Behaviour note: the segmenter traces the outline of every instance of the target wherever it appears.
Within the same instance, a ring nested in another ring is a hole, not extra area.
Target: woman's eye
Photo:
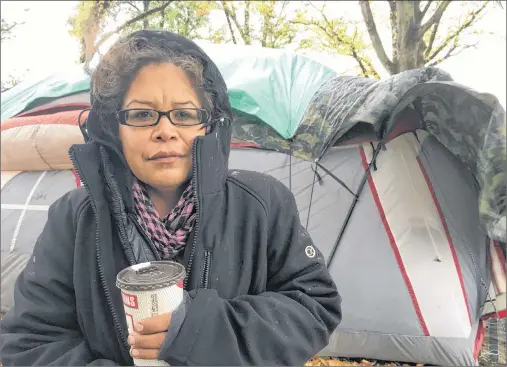
[[[184,111],[176,111],[175,113],[175,117],[179,120],[186,120],[190,118],[191,118],[191,116],[188,112]]]
[[[129,118],[131,118],[137,120],[152,119],[154,114],[152,111],[136,111],[134,112],[129,114]]]

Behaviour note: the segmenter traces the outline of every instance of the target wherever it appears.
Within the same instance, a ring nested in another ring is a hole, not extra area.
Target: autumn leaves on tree
[[[170,30],[192,39],[203,39],[216,43],[255,44],[271,48],[281,48],[289,46],[293,49],[306,50],[317,50],[349,56],[356,61],[358,74],[379,79],[381,73],[375,68],[381,65],[391,75],[410,69],[426,66],[434,66],[470,47],[474,47],[478,42],[480,30],[475,27],[478,20],[491,8],[498,5],[498,1],[368,1],[348,2],[359,9],[363,19],[354,21],[342,15],[338,3],[319,1],[277,1],[273,0],[255,1],[184,1],[180,0],[164,1],[123,1],[95,0],[91,1],[80,1],[75,12],[69,19],[70,31],[81,42],[81,53],[79,59],[87,68],[106,42],[113,36],[144,28],[154,28]],[[390,42],[382,42],[380,25],[388,25]],[[463,40],[470,34],[475,34],[476,42],[468,43]],[[459,19],[451,19],[450,8],[459,15]],[[4,23],[2,19],[2,41],[4,38]],[[9,29],[5,22],[6,37]]]

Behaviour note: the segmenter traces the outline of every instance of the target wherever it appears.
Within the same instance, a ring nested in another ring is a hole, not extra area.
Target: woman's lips
[[[166,157],[163,157],[150,159],[150,161],[158,163],[173,163],[183,158],[183,156],[170,156]]]

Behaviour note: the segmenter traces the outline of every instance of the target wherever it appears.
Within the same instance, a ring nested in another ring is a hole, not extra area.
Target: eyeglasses
[[[143,127],[154,126],[158,124],[162,116],[166,116],[173,125],[178,126],[192,126],[209,124],[210,120],[209,114],[205,109],[191,108],[179,108],[164,112],[151,109],[127,109],[119,110],[116,114],[119,123],[124,125],[136,127]]]

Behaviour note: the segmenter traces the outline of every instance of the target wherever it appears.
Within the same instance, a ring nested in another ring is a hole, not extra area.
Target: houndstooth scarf
[[[188,237],[193,228],[196,217],[196,212],[194,202],[194,198],[193,185],[189,183],[178,202],[167,217],[163,219],[160,218],[143,184],[136,179],[133,186],[133,195],[138,222],[153,242],[163,260],[173,259],[185,246]]]

